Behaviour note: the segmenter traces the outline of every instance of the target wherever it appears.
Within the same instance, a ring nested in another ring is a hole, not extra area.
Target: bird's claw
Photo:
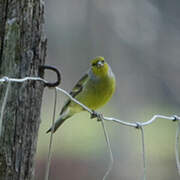
[[[97,112],[93,110],[92,109],[91,118],[92,119],[97,117]]]
[[[92,109],[91,118],[91,119],[96,118],[97,118],[97,121],[101,121],[103,117],[103,114],[97,112],[93,110]]]

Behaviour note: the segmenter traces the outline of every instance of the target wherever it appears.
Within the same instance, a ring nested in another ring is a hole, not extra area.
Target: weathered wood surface
[[[29,81],[24,83],[11,83],[2,123],[0,141],[0,180],[29,180],[33,179],[34,167],[34,158],[36,150],[37,139],[40,120],[40,114],[42,95],[44,86],[42,82]],[[4,76],[20,78],[28,76],[38,76],[38,66],[44,64],[46,55],[46,47],[47,41],[44,32],[44,0],[0,0],[0,77]],[[0,107],[1,109],[7,85],[7,83],[0,86]]]

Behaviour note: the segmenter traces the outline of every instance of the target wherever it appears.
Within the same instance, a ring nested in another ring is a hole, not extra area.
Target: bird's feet
[[[103,114],[97,112],[93,110],[92,109],[91,119],[96,118],[97,118],[97,121],[101,121],[103,117]]]

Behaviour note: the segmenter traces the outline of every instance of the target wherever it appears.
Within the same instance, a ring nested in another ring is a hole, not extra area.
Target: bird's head
[[[91,68],[93,72],[96,76],[104,76],[108,73],[109,67],[108,65],[105,61],[104,57],[100,56],[96,57],[91,61]]]

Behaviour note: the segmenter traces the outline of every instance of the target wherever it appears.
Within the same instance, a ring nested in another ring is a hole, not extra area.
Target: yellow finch
[[[115,77],[110,67],[105,61],[104,57],[98,56],[91,61],[91,66],[87,73],[79,80],[70,93],[70,95],[80,102],[82,103],[89,108],[93,110],[95,110],[108,102],[112,96],[115,90],[115,84],[116,86]],[[81,106],[77,104],[70,99],[68,99],[62,109],[59,117],[56,121],[54,125],[54,133],[58,128],[64,121],[72,116],[76,113],[80,112],[84,110]],[[52,127],[47,131],[47,133],[51,131]]]

